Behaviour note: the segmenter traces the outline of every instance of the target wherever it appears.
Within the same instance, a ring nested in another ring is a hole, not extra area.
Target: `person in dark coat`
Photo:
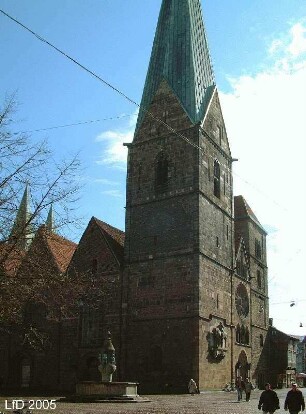
[[[287,393],[287,394],[284,406],[284,409],[287,411],[289,408],[289,413],[292,414],[297,414],[302,410],[303,412],[305,408],[305,404],[303,395],[301,391],[297,388],[297,384],[293,382],[291,390]]]
[[[260,397],[258,408],[260,410],[262,409],[264,414],[273,414],[276,410],[280,408],[279,404],[279,400],[277,395],[276,392],[271,389],[271,385],[269,383],[265,384],[265,391],[263,391]]]
[[[249,401],[250,399],[251,392],[253,389],[253,385],[250,381],[249,378],[246,378],[245,383],[245,387],[246,401]]]
[[[242,400],[242,392],[245,388],[245,384],[241,376],[238,376],[235,384],[237,392],[238,403],[239,402]]]

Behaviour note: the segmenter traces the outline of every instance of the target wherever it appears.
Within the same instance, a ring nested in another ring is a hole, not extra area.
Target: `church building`
[[[240,374],[262,382],[266,376],[262,352],[268,327],[267,267],[266,262],[266,232],[242,196],[233,198],[232,156],[214,76],[202,15],[200,0],[163,0],[161,8],[134,138],[128,149],[126,218],[124,269],[125,294],[122,307],[126,323],[124,328],[125,364],[127,377],[138,380],[149,388],[184,387],[189,378],[194,378],[201,389],[220,388]]]
[[[269,313],[266,243],[266,232],[243,196],[233,196],[232,154],[218,94],[203,20],[200,0],[163,0],[162,3],[133,141],[128,146],[126,197],[126,224],[125,233],[93,217],[78,245],[57,237],[50,243],[51,217],[47,221],[48,233],[35,236],[29,232],[22,247],[24,254],[19,256],[22,263],[35,249],[29,245],[43,244],[58,274],[82,272],[98,278],[102,288],[110,284],[109,295],[96,313],[84,306],[79,320],[62,322],[61,329],[49,328],[57,346],[38,356],[32,351],[10,344],[7,365],[0,365],[3,373],[10,371],[10,358],[15,361],[14,376],[10,383],[16,385],[17,377],[29,386],[43,380],[40,372],[35,371],[44,358],[54,371],[45,384],[40,383],[43,389],[74,389],[77,380],[96,380],[99,351],[109,329],[112,333],[112,341],[116,351],[118,368],[113,380],[140,382],[140,393],[159,392],[185,392],[189,380],[193,378],[201,389],[221,389],[239,376],[248,377],[261,388],[269,378],[268,341]],[[3,336],[0,342],[0,348],[5,350],[11,342]],[[60,257],[58,248],[60,244],[65,246]],[[10,269],[15,266],[17,261],[11,260]]]

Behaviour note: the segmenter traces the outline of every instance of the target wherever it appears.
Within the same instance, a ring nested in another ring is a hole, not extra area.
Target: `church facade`
[[[183,386],[190,377],[199,383],[200,388],[219,388],[239,375],[253,377],[262,382],[265,376],[262,351],[268,327],[267,267],[266,262],[266,233],[242,196],[233,198],[232,157],[210,58],[199,0],[165,0],[162,4],[133,142],[129,145],[127,183],[126,226],[124,276],[126,295],[124,305],[126,322],[126,371],[135,379],[159,388]]]
[[[162,4],[133,142],[128,147],[125,236],[118,230],[96,219],[92,219],[79,244],[71,254],[65,268],[68,273],[74,270],[95,272],[102,281],[115,280],[113,295],[103,305],[103,315],[81,314],[81,320],[69,322],[67,332],[62,327],[59,341],[61,355],[53,353],[58,381],[51,388],[72,389],[76,380],[97,379],[97,357],[107,330],[111,329],[119,368],[114,379],[140,382],[140,392],[172,392],[185,391],[189,378],[194,378],[201,389],[220,389],[240,375],[261,386],[269,379],[269,370],[267,334],[269,318],[266,245],[266,233],[243,196],[233,196],[232,156],[212,67],[203,21],[200,0],[163,0]],[[35,361],[34,353],[27,361]],[[26,358],[25,352],[17,351]]]

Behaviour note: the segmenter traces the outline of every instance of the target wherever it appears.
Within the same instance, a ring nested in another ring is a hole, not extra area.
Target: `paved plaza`
[[[71,403],[57,402],[55,410],[41,409],[33,410],[32,414],[39,412],[47,414],[92,414],[99,413],[112,414],[110,413],[121,414],[135,413],[144,414],[157,414],[161,413],[168,414],[248,414],[260,413],[257,407],[261,391],[253,391],[249,402],[242,401],[239,404],[236,400],[236,392],[205,392],[195,396],[187,395],[160,395],[148,396],[151,402],[139,403],[95,403],[91,404],[87,403],[82,404],[76,403]],[[288,389],[277,390],[280,401],[280,409],[275,413],[283,413],[284,400]],[[4,410],[4,401],[6,397],[1,397],[0,408],[0,413],[12,413],[14,410]],[[306,396],[306,390],[302,389],[304,396]],[[37,395],[36,399],[40,399]],[[15,398],[21,398],[16,396]]]

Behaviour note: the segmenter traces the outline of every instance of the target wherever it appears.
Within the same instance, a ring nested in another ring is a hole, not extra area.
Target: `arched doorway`
[[[247,378],[249,378],[250,374],[250,363],[248,363],[247,356],[245,352],[246,351],[241,351],[239,355],[237,363],[236,362],[235,368],[236,378],[240,375],[245,382],[246,377]]]

